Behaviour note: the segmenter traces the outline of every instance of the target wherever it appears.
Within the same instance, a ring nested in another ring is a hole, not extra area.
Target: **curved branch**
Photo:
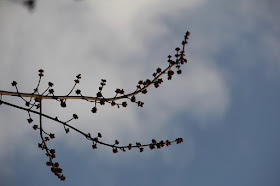
[[[119,146],[118,146],[110,144],[100,141],[95,138],[91,137],[91,136],[89,133],[87,134],[78,129],[74,127],[73,127],[65,122],[61,121],[56,118],[54,118],[45,114],[43,114],[41,109],[40,107],[40,112],[32,110],[27,109],[23,107],[9,103],[5,101],[0,100],[0,104],[2,103],[12,107],[16,108],[37,114],[40,116],[40,131],[43,131],[41,130],[42,124],[42,116],[43,116],[49,119],[57,122],[72,129],[81,134],[87,139],[93,142],[98,143],[102,145],[114,148],[124,149],[125,148],[136,148],[142,147],[149,146],[152,144],[138,145]],[[177,139],[173,141],[170,141],[170,144],[176,142],[178,143],[178,141]],[[167,144],[165,141],[163,144]],[[43,139],[42,139],[43,141],[45,140]]]
[[[0,90],[0,95],[4,95],[22,97],[27,97],[43,99],[56,99],[54,100],[61,99],[83,99],[97,101],[105,100],[106,101],[113,101],[118,100],[129,97],[134,96],[145,90],[159,79],[162,75],[166,73],[169,69],[178,64],[179,61],[177,61],[177,62],[171,65],[164,70],[158,75],[147,85],[140,89],[136,91],[122,96],[118,96],[110,98],[105,98],[86,96],[69,96],[69,94],[65,96],[55,96],[43,95],[31,93],[25,93],[8,91],[4,91]],[[74,85],[73,89],[75,87]],[[72,88],[72,90],[71,93],[73,90]]]
[[[150,87],[153,83],[156,89],[164,81],[160,78],[163,74],[167,74],[167,79],[171,81],[174,71],[171,69],[174,65],[177,69],[177,73],[181,74],[180,66],[188,62],[185,56],[185,46],[188,42],[187,41],[189,34],[188,30],[182,42],[182,50],[178,47],[176,48],[175,61],[171,60],[172,56],[168,55],[168,66],[162,71],[159,67],[153,74],[153,79],[152,81],[148,79],[145,81],[139,80],[136,91],[126,94],[125,94],[123,89],[116,89],[116,94],[114,97],[108,98],[103,97],[102,92],[103,87],[106,85],[106,80],[102,79],[101,82],[101,86],[95,97],[89,96],[84,96],[81,94],[81,90],[77,89],[76,92],[77,96],[70,96],[78,83],[80,82],[81,74],[76,76],[75,84],[67,95],[63,96],[54,96],[54,89],[52,89],[53,83],[49,82],[46,90],[40,94],[38,89],[40,85],[41,80],[44,75],[44,70],[40,69],[38,74],[40,78],[36,87],[32,93],[23,93],[18,91],[17,82],[13,80],[12,85],[16,87],[16,92],[0,90],[0,105],[3,104],[19,109],[23,110],[28,112],[29,118],[26,120],[30,123],[33,121],[30,115],[32,113],[39,115],[40,123],[40,135],[42,142],[38,144],[39,149],[46,150],[46,154],[49,158],[49,162],[46,162],[47,166],[51,166],[51,170],[60,180],[65,180],[58,162],[54,163],[52,158],[55,158],[55,149],[49,149],[46,142],[55,137],[53,133],[47,133],[43,128],[42,117],[44,117],[54,121],[62,125],[68,134],[70,128],[82,135],[93,143],[92,148],[96,149],[98,144],[113,148],[113,153],[117,153],[119,149],[123,151],[129,150],[133,148],[139,148],[142,153],[145,147],[149,146],[151,150],[157,148],[168,146],[175,142],[178,144],[184,141],[182,138],[177,138],[176,140],[172,141],[167,140],[158,142],[153,138],[151,143],[143,145],[137,141],[135,145],[130,144],[126,146],[120,146],[117,139],[114,144],[106,143],[98,140],[103,136],[99,133],[98,133],[97,137],[91,137],[91,133],[86,133],[68,124],[67,123],[74,119],[78,119],[77,115],[73,113],[73,118],[65,122],[60,120],[56,116],[55,118],[45,114],[42,111],[42,103],[43,99],[53,99],[61,102],[61,107],[66,107],[66,99],[78,99],[93,102],[95,106],[92,109],[93,114],[97,112],[96,104],[104,105],[108,101],[112,106],[116,105],[126,107],[128,102],[115,103],[116,100],[124,99],[126,98],[132,100],[130,101],[135,103],[142,108],[144,103],[140,101],[136,102],[135,94],[136,95],[140,93],[146,94],[148,87]],[[25,101],[25,105],[30,108],[25,108],[2,100],[2,95],[19,97]],[[37,109],[40,108],[39,112],[32,109],[35,105]],[[38,125],[33,125],[34,130],[38,129]],[[28,101],[23,97],[29,97],[31,101]],[[49,136],[45,138],[44,134]],[[50,92],[45,95],[48,90]]]

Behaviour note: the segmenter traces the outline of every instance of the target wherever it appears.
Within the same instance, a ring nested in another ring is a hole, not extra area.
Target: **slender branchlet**
[[[66,178],[62,173],[62,168],[60,168],[59,163],[54,160],[56,158],[55,149],[51,149],[47,146],[49,141],[55,138],[55,134],[47,132],[44,128],[42,118],[46,118],[62,125],[67,135],[72,130],[80,134],[90,141],[93,149],[97,149],[98,145],[106,146],[112,148],[112,153],[118,153],[118,151],[126,151],[134,148],[138,149],[142,153],[147,146],[150,150],[159,149],[165,146],[170,146],[173,142],[178,144],[183,142],[183,138],[178,138],[172,141],[166,140],[162,140],[158,141],[152,138],[151,143],[143,144],[139,142],[133,143],[135,144],[130,143],[127,145],[121,145],[117,139],[112,143],[106,143],[101,140],[102,136],[100,132],[93,136],[89,132],[84,132],[69,124],[70,122],[79,118],[77,114],[73,114],[71,118],[66,121],[62,121],[56,116],[54,117],[43,113],[43,100],[53,99],[58,101],[63,108],[67,106],[66,100],[71,99],[79,99],[93,104],[91,111],[95,115],[98,111],[98,107],[107,104],[118,107],[127,107],[129,102],[133,103],[140,107],[144,107],[144,102],[137,99],[137,95],[141,93],[146,95],[149,87],[153,85],[157,89],[163,82],[162,76],[167,75],[167,80],[172,80],[173,75],[175,74],[174,69],[178,75],[182,73],[181,66],[187,62],[185,55],[185,48],[190,32],[187,31],[182,42],[182,48],[177,47],[175,50],[174,60],[170,54],[167,59],[168,65],[163,70],[159,68],[152,74],[153,78],[152,79],[140,80],[137,84],[134,92],[126,93],[125,89],[117,88],[115,91],[115,97],[104,97],[103,92],[102,92],[107,83],[106,79],[101,79],[100,85],[96,94],[96,96],[85,96],[80,89],[75,89],[80,82],[81,78],[81,74],[77,75],[72,88],[66,95],[59,96],[55,95],[54,84],[48,81],[48,85],[42,93],[39,92],[39,88],[41,84],[41,80],[44,75],[44,70],[40,69],[38,74],[39,78],[37,85],[31,93],[27,93],[19,92],[16,80],[11,83],[14,88],[15,86],[15,91],[0,91],[0,106],[2,104],[26,111],[28,115],[27,122],[31,125],[33,122],[32,115],[39,115],[39,126],[36,124],[32,125],[32,128],[39,131],[41,142],[38,143],[38,147],[43,150],[48,158],[46,165],[51,167],[51,171],[61,180],[65,180]],[[11,96],[20,97],[25,103],[25,107],[17,105],[4,101],[4,96]],[[74,91],[76,95],[71,95]]]

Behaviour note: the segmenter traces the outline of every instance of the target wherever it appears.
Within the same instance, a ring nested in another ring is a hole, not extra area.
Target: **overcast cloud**
[[[72,124],[86,132],[102,133],[106,142],[111,142],[117,139],[125,144],[138,141],[148,142],[153,138],[171,140],[181,136],[185,139],[184,143],[154,152],[147,149],[144,153],[132,152],[120,153],[116,156],[108,149],[100,147],[97,152],[92,152],[90,143],[77,134],[71,133],[66,137],[63,127],[45,118],[44,122],[49,131],[54,131],[58,137],[51,145],[61,152],[58,158],[70,178],[69,184],[89,185],[89,172],[94,171],[96,185],[128,185],[129,181],[122,184],[119,177],[130,170],[146,179],[143,185],[202,185],[194,178],[186,182],[184,173],[189,172],[195,166],[207,149],[206,142],[218,139],[218,135],[205,142],[201,141],[211,135],[213,131],[219,132],[233,127],[236,116],[245,121],[252,119],[249,113],[257,107],[245,108],[258,98],[250,93],[259,90],[258,84],[254,79],[260,78],[267,85],[271,82],[276,82],[274,92],[279,92],[280,55],[278,51],[280,47],[278,2],[274,1],[249,0],[243,1],[223,1],[217,0],[209,2],[202,0],[152,0],[130,1],[126,0],[114,1],[88,0],[78,1],[60,0],[39,0],[33,12],[28,11],[19,0],[1,0],[0,5],[0,89],[12,91],[11,82],[16,79],[21,92],[31,92],[37,83],[37,71],[42,68],[46,71],[41,87],[47,86],[48,81],[53,82],[56,95],[67,94],[72,87],[75,76],[81,72],[82,78],[79,87],[85,95],[95,96],[101,79],[107,79],[107,84],[103,94],[107,97],[113,97],[115,88],[122,88],[127,92],[133,92],[139,79],[152,78],[152,73],[159,67],[164,68],[167,64],[167,56],[174,53],[174,49],[179,46],[187,29],[191,32],[187,53],[188,63],[182,67],[183,74],[175,77],[170,81],[164,79],[164,84],[157,89],[151,88],[145,96],[140,95],[139,99],[145,102],[144,109],[129,103],[127,108],[112,108],[107,105],[100,107],[96,116],[91,113],[92,104],[80,101],[69,101],[67,108],[63,109],[54,101],[44,101],[44,111],[67,121],[75,112],[80,118]],[[26,123],[27,113],[1,105],[0,110],[0,179],[4,185],[16,185],[20,182],[24,185],[38,184],[40,180],[47,180],[46,185],[57,182],[44,165],[46,160],[43,153],[36,148],[40,136]],[[237,152],[253,155],[254,147],[247,138],[243,141],[249,146],[245,148],[237,140],[237,129],[225,134],[231,137],[229,141],[221,140],[215,144],[225,143],[233,145],[229,153],[238,148]],[[23,169],[38,169],[38,178],[31,181],[29,177],[24,179],[25,173],[21,171],[24,161],[29,162],[33,159],[37,161]],[[180,174],[171,173],[170,178],[160,182],[150,176],[155,171],[159,173],[171,170],[181,170]],[[204,165],[216,162],[217,170],[223,169],[222,159],[213,161],[206,158],[211,158],[211,151],[202,158],[208,159]],[[271,90],[267,87],[267,92],[263,93],[263,97],[271,97],[265,102],[273,105],[269,108],[274,111],[275,96],[268,95]],[[248,179],[238,185],[249,185],[255,182],[248,175]],[[12,99],[5,96],[2,99],[21,104],[21,99]],[[274,116],[270,123],[279,123],[279,117]],[[213,185],[224,185],[213,178]],[[208,180],[208,174],[201,173],[203,179]],[[244,128],[246,135],[256,139]],[[113,172],[122,165],[119,173]],[[137,178],[131,176],[128,180],[132,181]],[[102,175],[108,172],[109,179]],[[243,101],[238,102],[241,94]],[[225,153],[224,157],[228,157],[225,147]],[[247,116],[239,116],[242,112]],[[258,173],[252,172],[252,177]],[[277,181],[275,177],[269,178]]]

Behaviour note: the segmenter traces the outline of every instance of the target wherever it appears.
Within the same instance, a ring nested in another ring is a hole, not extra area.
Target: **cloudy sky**
[[[280,99],[280,25],[279,0],[215,0],[211,1],[199,0],[136,0],[132,1],[126,0],[83,0],[79,1],[65,0],[39,0],[34,10],[30,11],[22,5],[22,0],[0,0],[0,90],[14,91],[11,82],[16,81],[21,92],[31,92],[36,85],[38,78],[37,71],[42,68],[46,71],[41,86],[46,88],[48,81],[53,82],[56,95],[64,95],[69,92],[78,73],[83,75],[78,88],[86,95],[95,96],[101,79],[107,79],[107,85],[103,93],[106,97],[114,96],[115,88],[123,88],[126,92],[134,91],[138,80],[150,78],[157,67],[165,68],[167,64],[167,56],[174,53],[174,49],[179,46],[187,29],[191,32],[187,52],[188,63],[182,67],[182,75],[174,77],[171,82],[164,79],[164,83],[157,89],[151,88],[145,96],[139,95],[139,99],[145,102],[144,108],[139,108],[131,103],[128,107],[119,109],[108,106],[99,107],[98,113],[94,115],[90,112],[92,104],[77,100],[68,102],[68,107],[64,109],[55,101],[44,101],[44,112],[67,121],[76,112],[80,118],[70,124],[82,130],[94,134],[100,131],[103,135],[103,140],[110,143],[117,139],[123,144],[138,142],[149,143],[152,138],[162,140],[184,137],[184,143],[153,151],[147,149],[141,154],[137,149],[124,153],[113,154],[110,149],[101,146],[96,150],[91,150],[91,143],[81,136],[71,132],[66,136],[62,126],[44,118],[44,127],[50,132],[55,132],[57,138],[48,144],[57,150],[57,158],[67,178],[67,182],[60,182],[45,165],[47,159],[43,151],[37,148],[40,137],[25,120],[29,117],[26,112],[3,105],[0,106],[0,185],[10,186],[19,185],[116,185],[181,185],[200,186],[204,185],[237,186],[260,186],[267,185],[276,186],[280,184],[280,149],[280,115],[279,111]],[[3,100],[22,105],[21,99],[2,96]],[[33,116],[34,122],[38,122],[37,117]]]

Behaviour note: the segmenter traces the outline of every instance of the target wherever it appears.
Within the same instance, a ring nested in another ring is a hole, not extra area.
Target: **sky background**
[[[76,75],[82,73],[82,79],[78,87],[83,94],[95,96],[101,79],[107,79],[107,85],[102,93],[107,97],[114,96],[115,88],[122,88],[127,92],[134,91],[138,80],[150,78],[157,67],[165,68],[167,64],[167,58],[181,42],[186,31],[190,30],[191,34],[186,50],[188,63],[182,67],[182,75],[173,77],[172,81],[165,81],[158,89],[150,88],[148,94],[137,98],[145,102],[143,109],[128,102],[128,107],[119,109],[106,105],[98,108],[98,114],[91,114],[92,104],[78,100],[67,102],[67,108],[63,108],[55,101],[44,101],[43,109],[46,113],[64,120],[71,118],[74,112],[80,117],[70,124],[93,135],[102,132],[103,141],[110,143],[117,139],[123,144],[139,142],[148,143],[154,138],[160,140],[184,138],[184,143],[157,150],[150,151],[147,147],[142,154],[137,149],[124,153],[113,154],[110,148],[99,146],[97,150],[93,150],[89,141],[72,131],[66,136],[62,126],[45,118],[43,122],[46,130],[56,134],[56,139],[48,143],[50,148],[56,148],[57,158],[68,181],[62,182],[53,175],[45,164],[47,159],[42,150],[36,148],[41,136],[27,122],[28,114],[5,105],[0,105],[0,185],[6,186],[23,185],[39,185],[43,186],[56,185],[108,185],[121,186],[125,185],[200,186],[208,185],[223,186],[276,186],[280,185],[280,125],[279,100],[280,90],[280,12],[280,0],[214,0],[210,1],[200,0],[131,0],[84,0],[80,1],[62,0],[40,0],[32,13],[24,7],[21,0],[0,0],[0,90],[14,91],[11,82],[16,81],[21,92],[31,92],[37,83],[39,69],[45,69],[45,74],[41,86],[46,88],[49,81],[53,82],[56,95],[66,95],[72,87]],[[24,105],[20,99],[3,96],[3,100],[17,104]],[[33,116],[34,123],[38,122],[38,117]]]

